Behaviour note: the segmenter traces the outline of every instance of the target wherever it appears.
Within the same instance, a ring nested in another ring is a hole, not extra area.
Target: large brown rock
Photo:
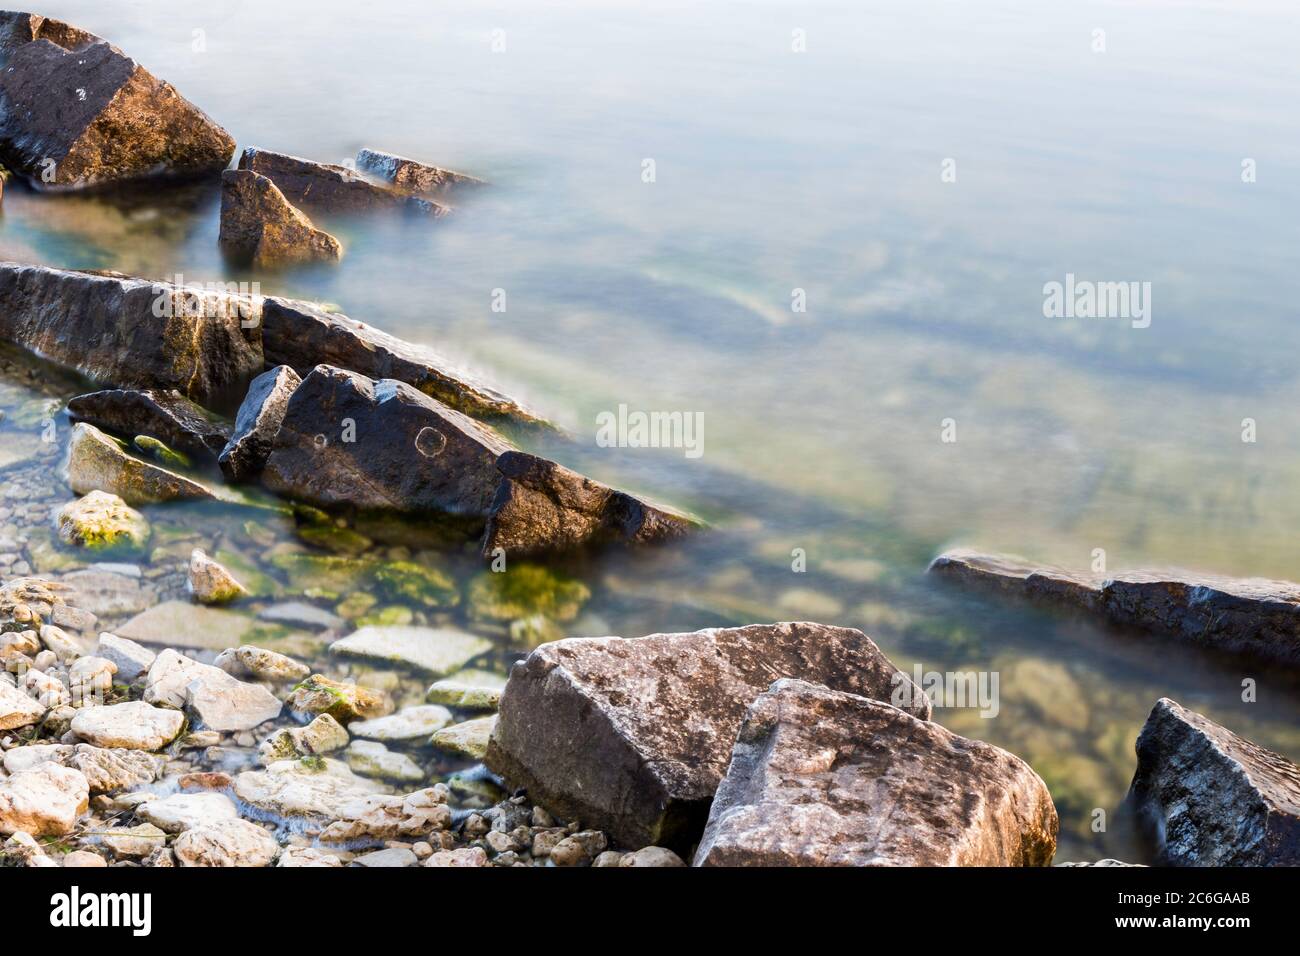
[[[514,667],[500,702],[499,717],[486,754],[486,764],[556,814],[608,832],[620,843],[632,847],[659,845],[686,849],[701,832],[713,795],[727,768],[735,738],[750,703],[780,677],[800,678],[864,696],[886,700],[903,685],[917,717],[928,720],[931,703],[867,636],[856,630],[811,623],[781,623],[624,639],[615,637],[570,639],[543,645]]]
[[[403,190],[428,197],[442,197],[455,190],[485,185],[484,181],[472,176],[387,153],[364,148],[357,153],[356,162],[358,170],[370,175],[383,182]]]
[[[1055,851],[1058,817],[1044,782],[1019,758],[983,742],[966,739],[887,704],[802,681],[778,680],[750,706],[732,751],[729,768],[718,789],[694,861],[700,866],[1048,866]]]
[[[167,83],[158,79],[115,46],[65,23],[30,13],[4,12],[0,14],[0,151],[7,166],[25,177],[38,190],[69,190],[158,176],[189,177],[216,173],[227,165],[236,147],[232,137]]]
[[[432,350],[404,341],[345,315],[328,312],[305,302],[269,297],[264,300],[262,314],[262,341],[267,363],[288,365],[304,377],[319,364],[328,364],[376,379],[400,380],[456,410],[490,422],[532,425],[538,422],[537,417],[516,402],[478,382],[468,371],[458,368]]]
[[[385,188],[370,181],[344,166],[322,163],[249,146],[241,155],[237,168],[251,171],[270,179],[293,205],[310,207],[327,212],[365,212],[388,210],[439,217],[447,211],[444,206],[399,191]]]
[[[223,174],[219,242],[222,250],[231,260],[261,268],[319,261],[338,261],[342,255],[342,246],[336,238],[315,226],[308,217],[292,205],[270,179],[249,170],[228,170]]]
[[[275,491],[313,504],[465,516],[480,526],[497,485],[496,458],[510,446],[490,429],[401,382],[390,380],[375,381],[355,373],[321,364],[302,380],[289,402],[263,473],[263,484]]]
[[[1164,863],[1186,866],[1300,866],[1300,768],[1284,757],[1258,746],[1197,713],[1163,697],[1153,708],[1136,743],[1138,764],[1128,797],[1150,834]]]
[[[119,275],[60,270],[0,261],[0,338],[104,385],[119,388],[174,390],[208,408],[220,408],[239,401],[251,380],[264,369],[260,329],[260,303],[255,297],[191,288]]]
[[[67,409],[70,417],[125,436],[147,435],[159,439],[172,448],[192,456],[211,460],[219,454],[231,436],[229,427],[175,390],[133,389],[111,389],[77,396],[68,401]]]
[[[1122,571],[1097,576],[1036,564],[1014,556],[985,554],[967,549],[957,549],[938,556],[929,571],[993,593],[1082,610],[1119,625],[1162,633],[1194,645],[1293,666],[1300,665],[1300,584],[1256,578],[1233,578],[1174,569]]]
[[[125,452],[114,440],[87,423],[81,422],[74,426],[68,445],[65,469],[67,483],[80,496],[96,491],[109,492],[131,505],[188,499],[210,499],[215,496],[207,487],[185,476],[133,457]]]
[[[695,518],[649,503],[595,481],[551,461],[514,450],[502,455],[496,464],[503,477],[490,509],[483,547],[485,556],[500,548],[512,555],[569,550],[612,543],[644,543],[680,537],[699,526]]]

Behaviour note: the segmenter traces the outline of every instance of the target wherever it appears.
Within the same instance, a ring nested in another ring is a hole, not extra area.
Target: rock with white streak
[[[957,736],[936,723],[918,719],[891,705],[797,680],[782,679],[753,702],[738,733],[728,769],[718,789],[694,860],[697,866],[1049,866],[1055,850],[1058,821],[1052,798],[1042,780],[1020,759],[991,745]]]
[[[455,190],[485,186],[484,180],[444,168],[433,166],[403,157],[363,147],[357,154],[356,165],[359,170],[401,190],[431,198],[439,198]]]

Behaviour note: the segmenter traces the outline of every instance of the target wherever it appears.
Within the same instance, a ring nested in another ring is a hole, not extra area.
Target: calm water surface
[[[609,555],[564,569],[588,583],[594,596],[565,633],[625,634],[801,616],[864,628],[907,668],[996,670],[1001,678],[1001,712],[988,720],[969,710],[938,711],[945,724],[1024,755],[1049,782],[1062,816],[1061,858],[1147,857],[1121,820],[1094,834],[1093,809],[1115,814],[1133,769],[1132,742],[1154,700],[1166,694],[1291,757],[1300,757],[1300,692],[1276,676],[1164,643],[953,594],[922,577],[938,549],[961,542],[1081,567],[1102,547],[1111,567],[1169,563],[1228,573],[1300,579],[1300,420],[1295,267],[1300,140],[1294,118],[1300,25],[1288,3],[757,3],[391,3],[115,2],[51,2],[41,9],[112,39],[249,144],[339,163],[369,145],[480,175],[494,183],[436,226],[322,219],[348,247],[339,268],[253,275],[230,270],[217,255],[217,191],[185,188],[131,197],[49,198],[8,190],[0,241],[8,257],[190,280],[257,279],[264,290],[336,302],[346,313],[442,350],[568,427],[581,443],[554,453],[571,465],[707,515],[718,530],[694,543],[637,556]],[[1152,283],[1152,323],[1043,317],[1043,284],[1066,277]],[[619,406],[704,413],[704,451],[594,448],[596,414]],[[186,527],[214,519],[169,508],[154,518]],[[1242,679],[1259,680],[1259,702],[1240,702]],[[807,552],[807,573],[791,573],[794,548]],[[1242,442],[1242,419],[1254,419],[1258,441]],[[791,52],[793,30],[806,30],[806,53]],[[23,389],[5,385],[4,401],[21,408]],[[27,423],[12,414],[4,426],[14,441]],[[1258,181],[1242,182],[1242,160],[1254,159]],[[955,421],[957,442],[940,441],[943,420]],[[506,312],[491,310],[496,289],[506,290]]]

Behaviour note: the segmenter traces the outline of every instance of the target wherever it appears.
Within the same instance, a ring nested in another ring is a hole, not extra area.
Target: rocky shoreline
[[[603,484],[523,446],[554,429],[539,415],[421,347],[318,304],[125,276],[0,262],[0,339],[40,359],[43,379],[62,374],[94,383],[66,401],[67,443],[43,440],[6,462],[0,590],[0,864],[15,866],[1045,866],[1053,864],[1062,821],[1051,786],[1019,755],[940,726],[930,696],[862,631],[809,620],[736,626],[616,637],[568,637],[591,591],[552,565],[699,541],[706,527],[695,516]],[[352,169],[248,146],[230,171],[236,141],[176,91],[97,36],[33,14],[1,13],[0,156],[37,191],[100,189],[141,179],[222,178],[219,245],[231,260],[263,269],[344,258],[346,249],[305,211],[443,219],[481,179],[367,148]],[[1293,866],[1300,862],[1300,768],[1193,711],[1162,697],[1133,743],[1137,764],[1127,803],[1163,864]],[[1300,585],[1175,573],[1080,574],[980,552],[950,551],[933,561],[931,574],[1287,668],[1300,660]],[[75,125],[38,95],[52,83],[96,81]],[[210,508],[227,518],[218,529],[168,527],[155,519],[159,508]],[[61,397],[32,409],[34,422],[60,418]],[[502,654],[500,637],[531,649],[525,656]],[[59,461],[71,501],[49,478]],[[51,179],[35,153],[57,160]]]

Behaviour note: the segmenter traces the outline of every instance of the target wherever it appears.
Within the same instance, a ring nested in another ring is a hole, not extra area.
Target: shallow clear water
[[[435,226],[323,219],[348,248],[340,267],[253,276],[227,270],[217,252],[216,191],[197,187],[128,197],[48,198],[7,190],[0,249],[8,257],[185,279],[256,278],[264,291],[312,297],[459,359],[571,430],[581,445],[553,452],[575,467],[706,515],[717,531],[694,543],[635,556],[608,555],[572,568],[594,595],[566,632],[634,634],[728,622],[805,617],[862,627],[908,668],[995,670],[1002,676],[999,716],[940,710],[944,723],[1022,754],[1048,779],[1063,817],[1060,858],[1146,857],[1121,825],[1093,834],[1092,809],[1116,809],[1133,769],[1132,740],[1155,699],[1166,694],[1291,757],[1300,756],[1300,693],[1280,676],[1145,637],[1108,633],[1046,614],[1016,611],[932,585],[921,574],[935,551],[957,541],[1079,567],[1103,547],[1110,567],[1171,563],[1225,573],[1300,579],[1294,530],[1300,523],[1295,256],[1300,134],[1291,119],[1300,71],[1295,13],[1285,3],[806,3],[553,3],[314,3],[86,2],[43,7],[116,42],[249,144],[339,163],[370,145],[482,176],[494,183]],[[1152,283],[1152,321],[1044,318],[1043,284],[1066,277]],[[597,414],[618,407],[703,413],[705,452],[594,447]],[[197,516],[171,508],[161,520],[237,538],[242,517]],[[40,419],[13,415],[29,395],[6,383],[7,441]],[[1245,677],[1260,681],[1259,702],[1240,702]],[[468,579],[469,561],[429,554]],[[807,573],[791,573],[793,548],[807,551]],[[1242,419],[1255,419],[1258,441],[1242,442]],[[806,30],[807,52],[790,51],[794,29]],[[955,420],[957,442],[941,442],[942,420]],[[805,290],[807,312],[791,311],[794,289]],[[1257,182],[1241,181],[1246,158],[1256,161]],[[1106,30],[1106,52],[1092,52],[1095,28]],[[495,289],[506,290],[507,311],[491,310]],[[655,160],[655,182],[642,182],[643,160]]]

